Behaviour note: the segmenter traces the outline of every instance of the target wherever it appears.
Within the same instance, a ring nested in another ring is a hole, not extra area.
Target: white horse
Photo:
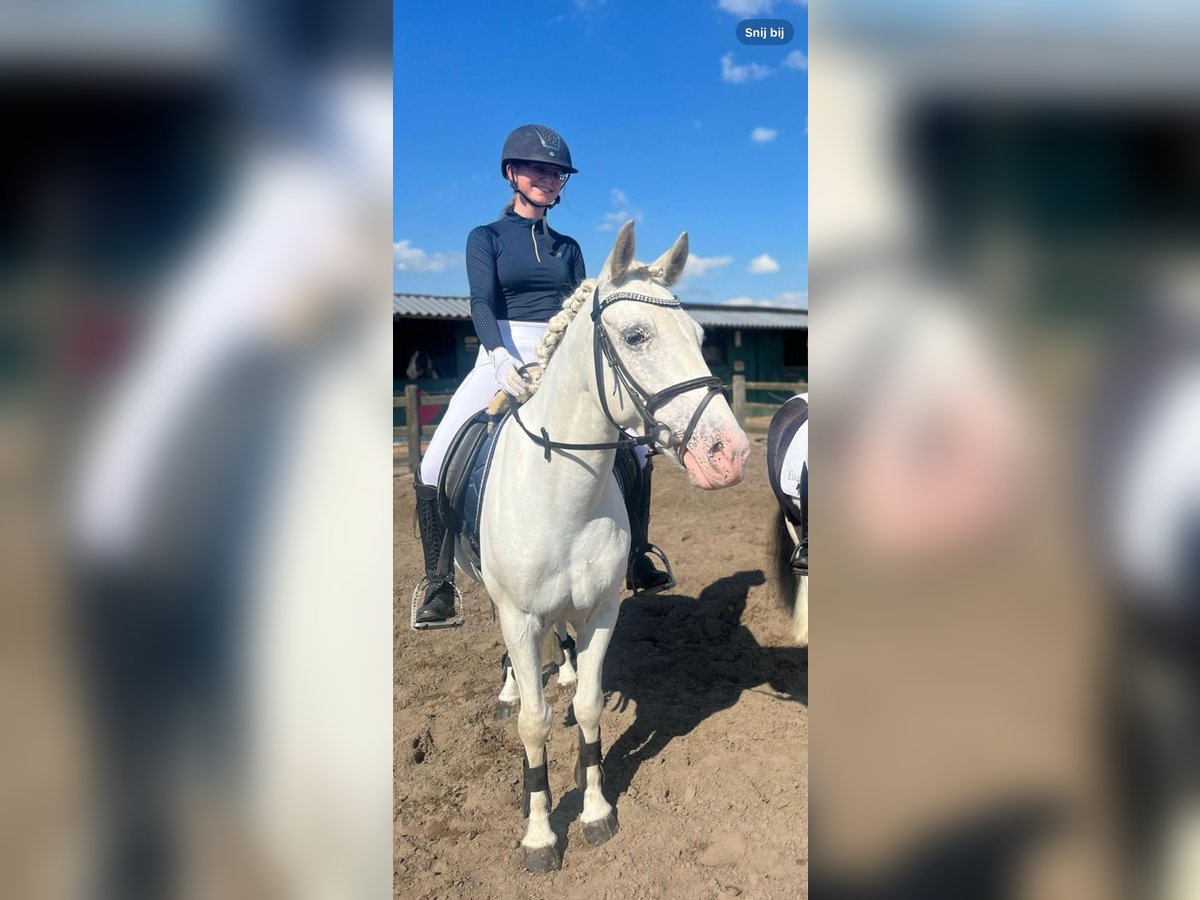
[[[623,226],[597,281],[586,281],[566,300],[539,348],[538,390],[498,436],[481,514],[479,572],[459,549],[458,565],[483,583],[495,605],[519,694],[518,731],[525,750],[524,799],[528,825],[521,843],[525,866],[535,873],[558,869],[561,859],[549,820],[552,803],[546,772],[546,744],[553,716],[542,685],[543,644],[559,623],[569,623],[577,637],[577,686],[573,704],[580,731],[576,783],[584,792],[581,820],[586,840],[600,845],[618,831],[615,813],[602,792],[600,734],[602,662],[618,616],[618,599],[631,544],[626,509],[613,472],[617,443],[654,443],[685,468],[692,482],[705,490],[733,486],[742,480],[750,445],[700,355],[702,331],[667,288],[681,276],[689,252],[686,232],[653,266],[634,262],[634,229],[632,221]]]

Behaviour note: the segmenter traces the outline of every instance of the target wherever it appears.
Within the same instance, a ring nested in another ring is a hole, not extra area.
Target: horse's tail
[[[782,510],[776,508],[771,522],[768,543],[770,562],[770,586],[780,606],[793,614],[796,597],[797,577],[790,564],[790,559],[793,548],[792,541]]]
[[[562,655],[558,636],[554,626],[550,625],[547,630],[542,642],[541,653],[543,666],[552,664],[561,665],[562,661]]]
[[[808,646],[808,603],[807,578],[799,576],[791,567],[791,556],[794,549],[794,542],[782,510],[777,508],[772,518],[768,540],[768,550],[770,558],[770,570],[769,585],[780,606],[788,611],[792,622],[793,638],[799,646]]]

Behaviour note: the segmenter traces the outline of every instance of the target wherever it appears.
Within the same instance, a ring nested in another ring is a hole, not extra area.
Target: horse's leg
[[[521,843],[525,866],[530,872],[543,873],[558,869],[561,863],[556,837],[548,822],[552,801],[549,788],[546,764],[546,743],[551,727],[553,712],[544,695],[541,677],[540,645],[544,636],[535,618],[525,613],[501,609],[500,616],[502,630],[519,691],[521,708],[518,717],[518,732],[525,749],[523,810],[528,819],[527,829]]]
[[[503,682],[503,686],[495,705],[494,716],[496,720],[503,720],[510,717],[520,699],[520,695],[518,686],[508,653],[504,653],[501,663]]]
[[[809,642],[809,618],[808,614],[809,598],[809,575],[799,575],[796,579],[796,590],[795,603],[793,609],[793,633],[796,644],[801,647],[807,647]]]
[[[614,810],[602,794],[603,774],[601,763],[600,722],[603,705],[602,676],[603,661],[618,615],[619,605],[615,596],[602,604],[586,623],[576,629],[578,641],[578,683],[573,704],[580,731],[580,746],[576,769],[576,784],[585,793],[581,821],[585,838],[593,845],[602,844],[617,833],[618,825]]]
[[[577,676],[575,665],[576,649],[575,641],[570,637],[564,621],[560,620],[556,624],[556,629],[559,645],[562,650],[564,659],[558,670],[558,684],[560,688],[570,687],[576,684]]]

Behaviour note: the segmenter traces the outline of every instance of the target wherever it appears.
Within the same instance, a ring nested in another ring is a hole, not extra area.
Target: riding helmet
[[[570,174],[579,171],[573,167],[569,148],[560,135],[552,129],[542,125],[528,124],[519,127],[509,134],[504,144],[501,159],[501,175],[506,178],[505,166],[509,161],[539,162],[551,164],[564,168]]]

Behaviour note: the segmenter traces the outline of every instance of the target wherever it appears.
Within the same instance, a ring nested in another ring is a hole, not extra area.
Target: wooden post
[[[405,387],[405,400],[407,435],[409,463],[411,471],[415,474],[419,468],[421,445],[420,408],[417,386],[410,384]]]
[[[733,412],[740,427],[744,428],[746,420],[746,379],[744,374],[737,373],[733,375],[732,383],[733,391]]]

